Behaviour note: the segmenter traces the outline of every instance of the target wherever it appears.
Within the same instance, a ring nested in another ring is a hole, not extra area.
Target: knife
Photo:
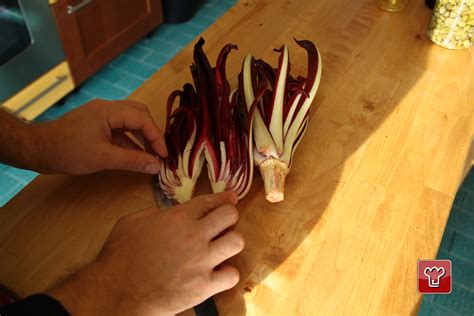
[[[159,208],[162,209],[166,209],[171,207],[175,205],[174,201],[168,198],[164,193],[159,184],[158,176],[154,175],[152,178],[152,184],[156,200]],[[199,304],[194,307],[194,311],[197,316],[218,316],[218,313],[213,297],[211,297]]]

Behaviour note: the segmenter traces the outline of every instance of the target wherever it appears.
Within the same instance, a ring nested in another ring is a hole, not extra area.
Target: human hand
[[[26,164],[39,172],[48,173],[87,174],[107,169],[119,169],[154,174],[159,172],[160,162],[156,156],[167,157],[167,151],[163,135],[153,120],[146,106],[141,103],[127,100],[117,101],[109,101],[96,99],[70,112],[58,119],[46,123],[34,125],[34,133],[38,135],[40,139],[37,143],[38,150],[31,156],[31,162]],[[124,132],[130,132],[144,145],[148,143],[151,153],[145,152],[130,139]]]
[[[239,271],[233,267],[221,264],[226,260],[242,251],[244,244],[243,235],[233,230],[219,236],[224,231],[238,222],[239,214],[235,207],[237,200],[235,194],[226,192],[217,194],[197,197],[188,202],[166,210],[149,209],[125,216],[116,223],[96,261],[80,272],[69,281],[52,290],[50,294],[64,304],[72,315],[165,315],[176,314],[200,303],[215,294],[234,287],[239,282]]]

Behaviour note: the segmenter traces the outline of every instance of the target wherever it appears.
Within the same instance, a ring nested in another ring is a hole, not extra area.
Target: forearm
[[[46,293],[61,302],[71,314],[80,316],[81,315],[105,315],[116,309],[117,300],[111,299],[113,292],[107,292],[102,276],[97,271],[98,269],[92,264],[84,268],[71,277],[66,281]]]
[[[0,308],[0,315],[11,316],[34,315],[66,316],[70,315],[79,316],[83,315],[87,316],[104,315],[126,315],[128,316],[139,315],[138,311],[131,309],[125,310],[122,302],[127,300],[117,295],[117,284],[108,278],[101,270],[95,262],[78,271],[67,280],[45,293],[36,294],[25,298],[12,304]]]
[[[128,283],[119,282],[124,278],[113,269],[112,265],[95,261],[73,275],[67,280],[47,292],[48,295],[61,302],[66,309],[73,315],[81,316],[82,315],[92,316],[99,315],[125,315],[129,316],[138,315],[166,315],[155,310],[155,313],[149,313],[146,306],[138,303],[141,298],[134,297],[135,293]]]
[[[0,109],[0,124],[1,128],[0,135],[0,162],[12,165],[17,167],[31,169],[35,167],[33,164],[33,156],[37,150],[35,147],[37,147],[38,142],[35,138],[35,126],[27,123],[17,118],[4,110]]]
[[[162,134],[145,105],[131,101],[116,101],[94,100],[54,120],[46,123],[33,123],[29,124],[20,120],[0,109],[0,162],[49,174],[57,173],[64,174],[88,174],[107,169],[117,169],[156,174],[161,166],[157,155],[164,159],[167,155],[166,145]],[[149,144],[153,152],[149,153],[145,152],[124,133],[132,132],[139,136],[142,145]]]

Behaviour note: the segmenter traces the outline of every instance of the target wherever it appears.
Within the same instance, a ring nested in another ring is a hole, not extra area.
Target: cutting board
[[[208,57],[214,62],[220,49],[227,43],[239,44],[239,50],[229,57],[228,76],[233,79],[239,71],[245,54],[251,53],[276,65],[278,55],[271,50],[284,44],[289,44],[293,74],[304,73],[306,58],[304,50],[298,48],[291,38],[308,39],[318,44],[323,60],[323,73],[320,87],[311,111],[309,128],[296,153],[293,167],[287,179],[285,201],[274,205],[265,201],[262,183],[257,173],[251,192],[238,205],[242,217],[236,227],[246,237],[246,249],[230,261],[241,271],[241,281],[235,289],[215,297],[221,315],[407,314],[416,312],[421,299],[416,289],[416,264],[418,259],[435,257],[456,191],[460,182],[474,126],[472,50],[450,51],[436,46],[426,38],[425,31],[432,12],[420,1],[410,1],[402,13],[390,13],[380,10],[372,0],[314,1],[310,0],[254,1],[242,0],[204,33]],[[84,177],[41,176],[0,212],[0,280],[22,295],[42,290],[61,276],[94,258],[115,221],[123,215],[155,204],[148,176],[123,172],[104,172]],[[192,44],[181,52],[134,93],[130,98],[147,104],[158,124],[163,127],[166,97],[191,79],[188,67],[192,60]],[[208,190],[199,184],[199,193]]]

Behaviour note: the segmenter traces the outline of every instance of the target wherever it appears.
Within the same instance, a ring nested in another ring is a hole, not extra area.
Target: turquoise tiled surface
[[[472,168],[469,174],[463,183],[456,196],[437,256],[438,259],[450,259],[452,263],[453,290],[451,294],[447,295],[424,295],[423,301],[418,315],[474,315],[474,168]]]
[[[125,98],[135,90],[148,78],[170,60],[178,52],[234,5],[237,0],[202,0],[196,15],[191,20],[180,24],[163,24],[156,29],[151,36],[144,38],[98,72],[67,98],[63,104],[54,106],[36,120],[40,121],[47,121],[61,116],[65,113],[95,98],[108,99],[112,100]],[[35,172],[13,168],[0,163],[0,208],[37,176]]]
[[[111,66],[115,68],[124,72],[132,74],[137,77],[146,79],[159,69],[155,66],[136,59],[123,54],[119,58],[112,62]],[[150,45],[156,45],[155,49],[157,50],[160,49],[160,46],[164,47],[165,45],[162,44],[160,45],[155,44],[155,41],[151,40],[147,40]],[[177,51],[174,51],[172,54],[174,55]]]

